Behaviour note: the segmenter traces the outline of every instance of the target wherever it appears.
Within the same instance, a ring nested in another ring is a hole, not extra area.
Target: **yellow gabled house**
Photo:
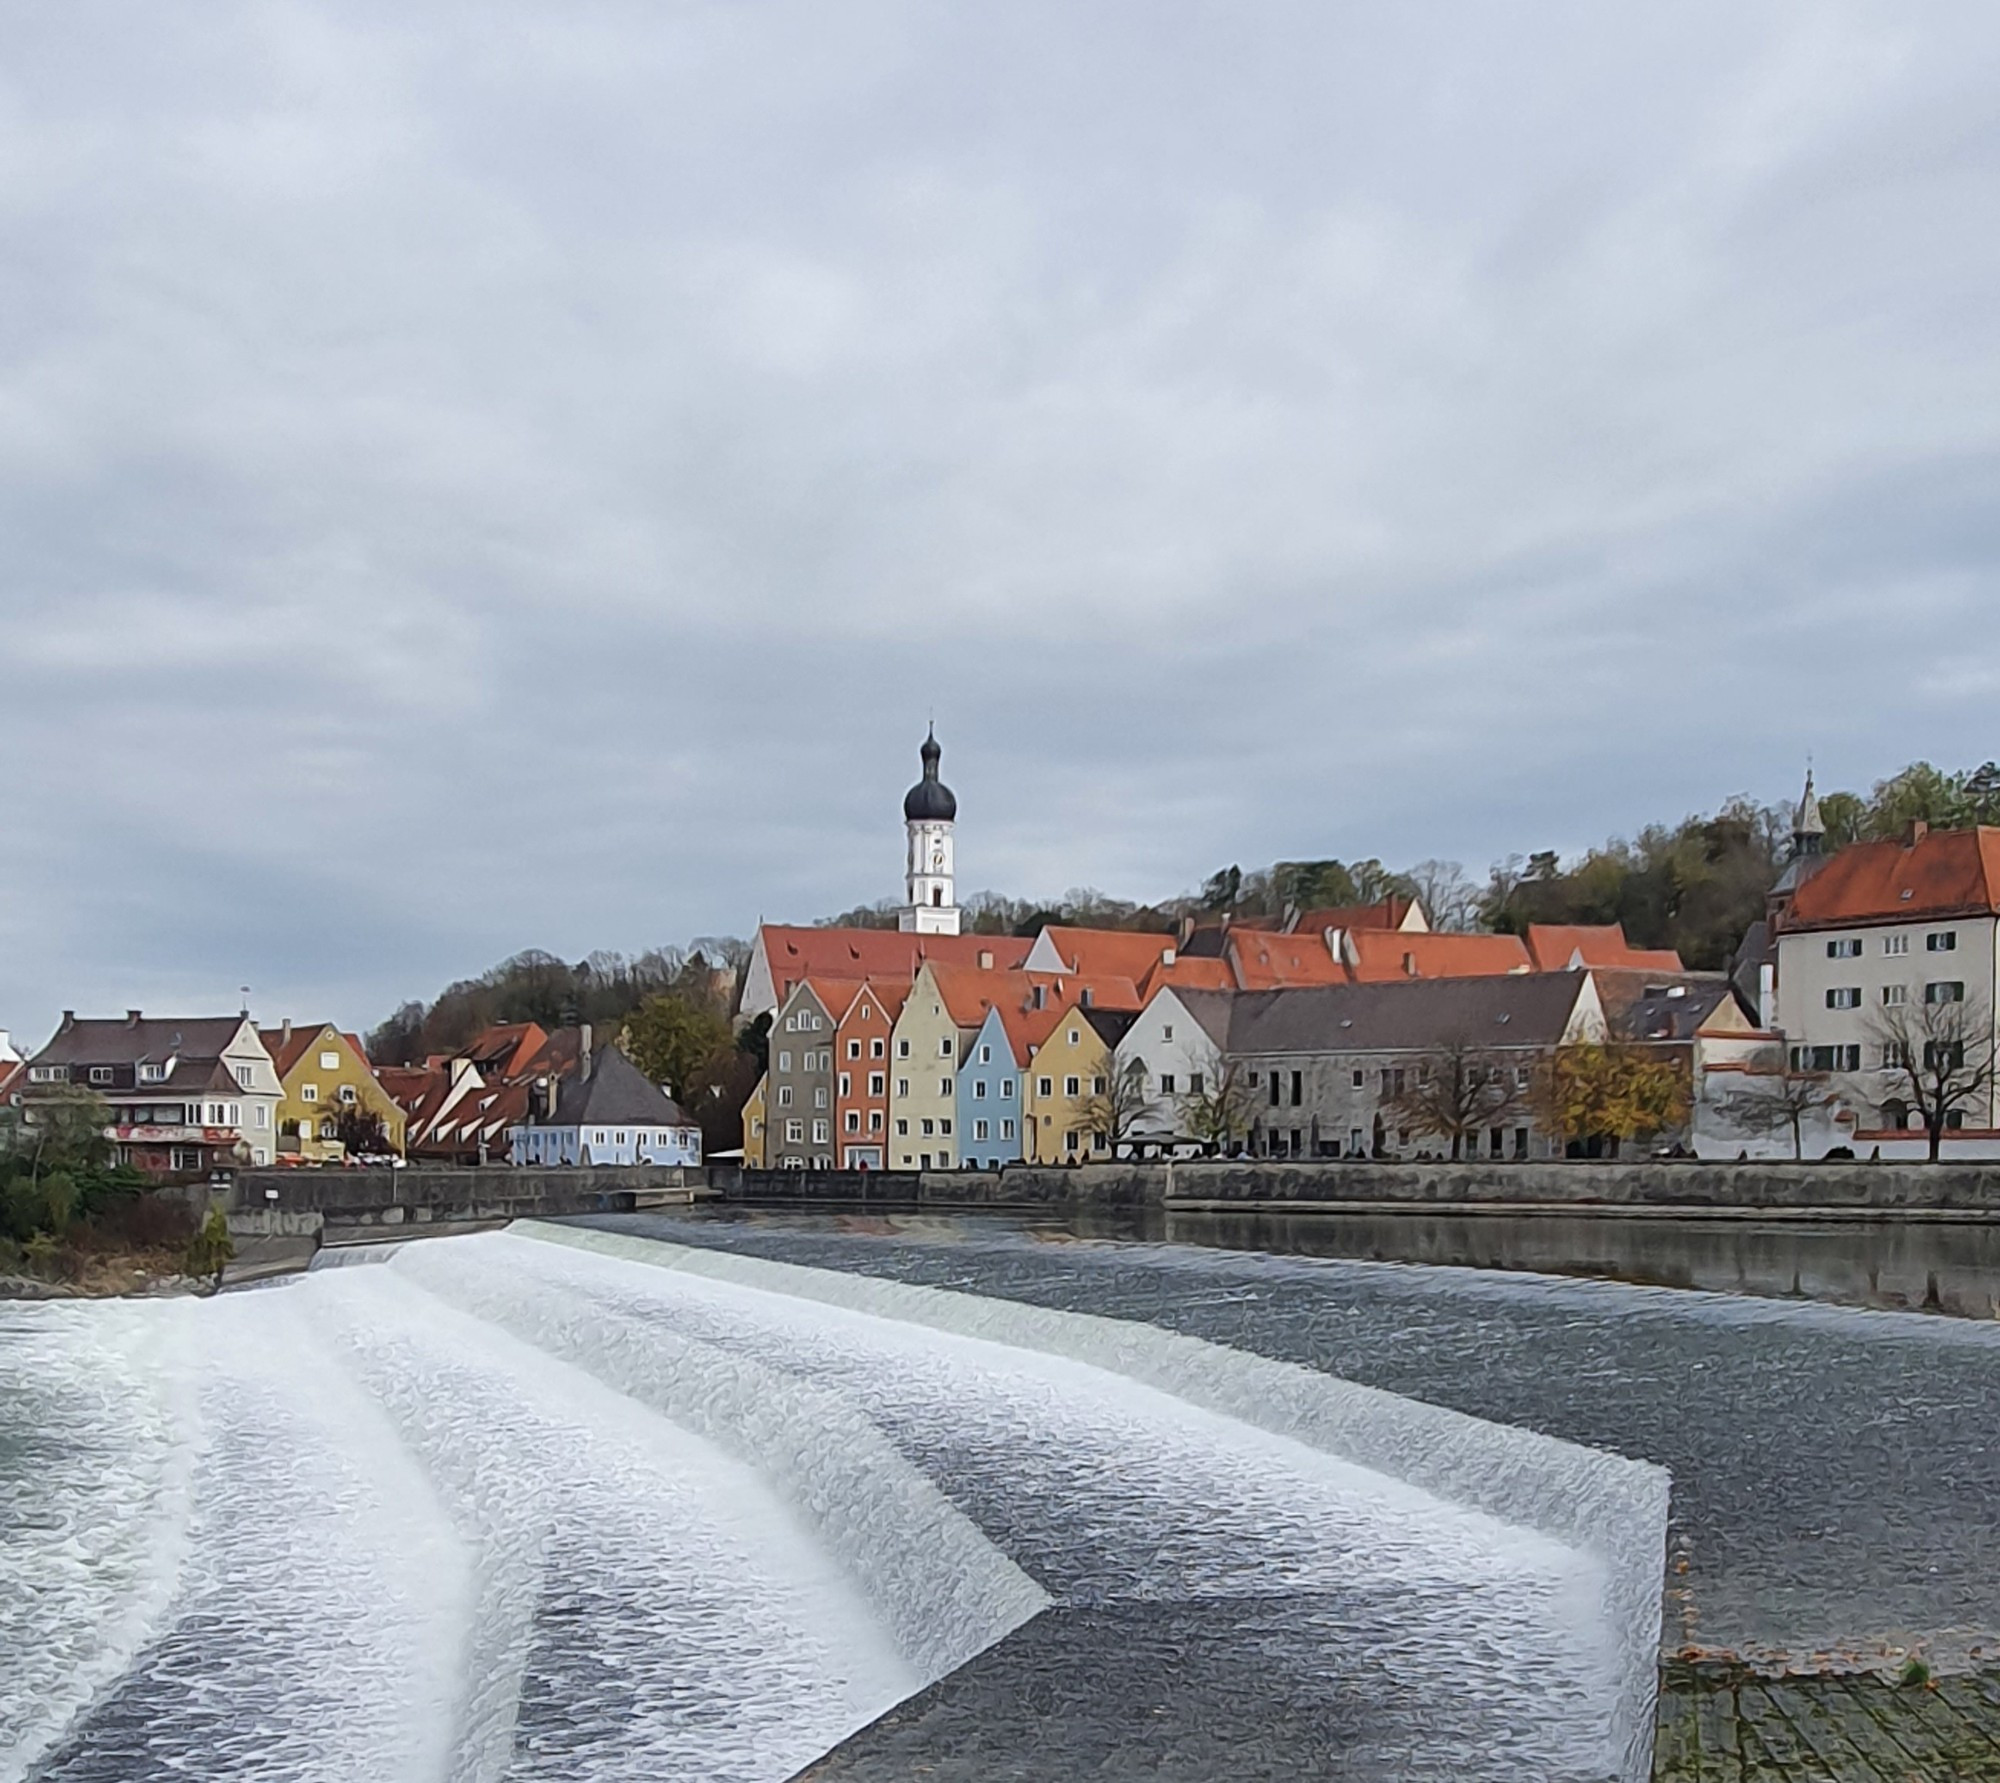
[[[260,1037],[276,1067],[283,1094],[277,1112],[279,1162],[340,1162],[348,1151],[342,1135],[372,1120],[379,1123],[381,1148],[400,1157],[405,1149],[405,1112],[380,1085],[358,1039],[329,1023],[295,1026],[288,1021],[277,1028],[260,1030]]]
[[[1025,1070],[1024,1114],[1030,1146],[1028,1160],[1045,1164],[1101,1161],[1111,1156],[1110,1135],[1104,1131],[1105,1100],[1114,1068],[1113,1049],[1132,1019],[1131,1013],[1103,1011],[1080,998],[1065,1008],[1036,1048]]]
[[[959,1137],[956,1133],[956,1081],[960,1052],[960,1028],[940,989],[934,965],[927,961],[919,970],[890,1035],[888,1168],[893,1170],[952,1169],[959,1161]]]
[[[759,1078],[742,1109],[742,1138],[743,1168],[763,1171],[766,1167],[767,1074]]]

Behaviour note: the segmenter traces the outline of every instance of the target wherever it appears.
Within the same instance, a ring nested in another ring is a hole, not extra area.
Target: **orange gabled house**
[[[839,1017],[835,1036],[836,1072],[835,1117],[839,1164],[842,1169],[881,1170],[887,1165],[889,1042],[895,1021],[909,992],[909,985],[871,980],[860,985]]]
[[[1546,972],[1585,968],[1647,971],[1678,974],[1686,970],[1677,951],[1669,949],[1641,949],[1630,944],[1620,922],[1602,925],[1530,924],[1526,940],[1536,970]]]

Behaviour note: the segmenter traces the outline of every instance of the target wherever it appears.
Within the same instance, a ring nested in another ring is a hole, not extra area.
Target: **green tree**
[[[626,1052],[651,1080],[667,1085],[670,1093],[687,1103],[700,1090],[713,1070],[735,1050],[729,1025],[721,1015],[678,992],[664,992],[647,998],[626,1022],[621,1042]]]
[[[235,1256],[233,1240],[229,1232],[226,1218],[220,1206],[211,1204],[202,1224],[189,1240],[183,1260],[183,1274],[199,1283],[206,1282],[210,1294],[219,1291],[227,1265]]]

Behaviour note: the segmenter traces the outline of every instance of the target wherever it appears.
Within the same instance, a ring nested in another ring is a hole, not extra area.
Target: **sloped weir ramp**
[[[1282,1776],[1638,1783],[1649,1759],[1668,1483],[1661,1470],[1138,1324],[592,1231],[518,1226],[508,1233],[414,1243],[288,1285],[205,1301],[0,1309],[0,1780],[73,1783],[134,1779],[752,1779],[888,1773],[828,1756],[853,1735],[893,1742],[898,1703],[947,1701],[980,1776]]]

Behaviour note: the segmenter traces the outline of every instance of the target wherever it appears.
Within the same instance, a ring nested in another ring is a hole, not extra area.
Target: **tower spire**
[[[1825,825],[1815,790],[1813,770],[1809,762],[1802,798],[1797,810],[1792,835],[1792,850],[1795,858],[1807,855],[1818,855],[1823,852]]]

